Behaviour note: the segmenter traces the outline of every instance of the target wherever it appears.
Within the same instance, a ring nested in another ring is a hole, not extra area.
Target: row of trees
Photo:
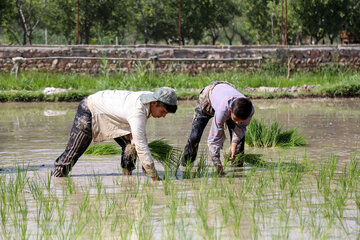
[[[185,44],[215,44],[219,43],[228,44],[274,44],[280,42],[280,34],[283,16],[287,15],[287,40],[288,44],[320,43],[326,41],[332,43],[337,39],[341,30],[347,30],[360,37],[360,0],[220,0],[84,0],[0,0],[0,41],[4,43],[24,44],[41,43],[55,43],[76,44],[77,32],[82,44],[113,44],[158,43],[177,44],[179,40],[179,20],[181,16],[181,36],[180,43]],[[288,2],[285,7],[282,2]]]

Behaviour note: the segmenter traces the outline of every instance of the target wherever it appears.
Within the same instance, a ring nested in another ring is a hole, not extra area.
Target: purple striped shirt
[[[223,145],[223,140],[225,123],[231,116],[230,107],[233,101],[239,98],[245,98],[245,96],[231,86],[227,84],[218,84],[214,88],[210,97],[211,104],[215,112],[209,134],[208,139],[208,145],[210,152],[212,160],[216,162],[220,163],[220,150]],[[241,139],[245,136],[246,127],[250,122],[251,118],[255,112],[253,107],[253,111],[248,119],[235,126],[234,131],[232,138],[232,143],[239,143]]]

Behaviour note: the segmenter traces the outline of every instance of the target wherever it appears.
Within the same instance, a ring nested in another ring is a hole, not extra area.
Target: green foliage
[[[343,23],[345,23],[349,12],[350,11],[351,1],[347,0],[340,1],[336,0],[293,0],[291,3],[292,8],[297,16],[305,34],[309,35],[314,39],[316,44],[327,35],[329,36],[332,44],[334,39],[339,33],[343,28]]]
[[[0,32],[5,35],[1,43],[32,44],[45,44],[44,30],[48,30],[48,44],[76,44],[77,5],[79,1],[79,30],[80,44],[117,44],[156,43],[177,44],[179,36],[179,0],[148,1],[140,0],[135,1],[129,0],[118,1],[114,0],[104,0],[100,1],[90,0],[85,1],[67,0],[48,1],[40,0],[26,0],[18,1],[2,0],[0,4]],[[281,15],[281,1],[269,0],[225,0],[221,1],[207,0],[182,0],[181,11],[181,38],[182,44],[248,44],[276,44],[280,42]],[[360,5],[357,0],[288,0],[287,13],[288,42],[292,44],[298,44],[311,38],[317,43],[327,36],[332,44],[336,40],[341,30],[345,29],[354,33],[359,37],[359,17]],[[283,22],[283,34],[285,31],[285,22]],[[24,15],[22,19],[20,12]]]
[[[254,147],[289,147],[304,146],[306,145],[306,141],[304,136],[299,135],[297,129],[291,129],[282,131],[282,126],[276,121],[272,123],[268,128],[264,122],[253,118],[247,128],[245,141],[249,146]]]

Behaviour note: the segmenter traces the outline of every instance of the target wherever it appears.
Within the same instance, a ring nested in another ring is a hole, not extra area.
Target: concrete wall
[[[10,72],[14,67],[18,67],[20,71],[33,70],[56,72],[71,72],[96,74],[105,71],[112,72],[116,71],[123,72],[136,71],[141,61],[142,68],[153,66],[157,71],[166,72],[176,72],[181,71],[195,74],[209,70],[221,71],[228,70],[257,70],[261,64],[271,60],[278,62],[292,70],[316,70],[319,66],[330,65],[339,65],[359,70],[360,62],[360,45],[330,45],[308,46],[279,46],[275,45],[265,46],[189,46],[181,47],[162,45],[111,46],[86,45],[68,46],[64,45],[52,46],[16,46],[0,45],[0,72]]]

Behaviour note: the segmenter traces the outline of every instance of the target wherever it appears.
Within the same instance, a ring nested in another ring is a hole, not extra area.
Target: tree
[[[100,30],[104,36],[111,36],[116,38],[116,44],[118,44],[120,38],[120,43],[125,36],[126,27],[130,22],[131,16],[133,13],[131,10],[131,2],[125,0],[121,1],[115,0],[107,0],[99,7],[99,20],[97,26]]]
[[[315,39],[315,44],[316,44],[327,35],[329,36],[331,43],[338,34],[343,27],[343,20],[345,16],[345,13],[348,7],[348,0],[294,0],[292,6],[302,26],[305,33]]]
[[[268,4],[271,0],[246,0],[245,3],[246,13],[247,19],[252,27],[256,32],[257,44],[263,43],[271,43],[271,12],[269,12],[269,9]],[[276,3],[279,1],[275,1]]]
[[[15,3],[18,15],[18,22],[21,27],[23,31],[23,44],[30,44],[31,46],[32,40],[32,35],[34,31],[37,27],[41,20],[42,15],[46,12],[46,6],[43,1],[39,0],[16,0],[16,2]]]
[[[143,36],[146,45],[151,39],[155,42],[162,40],[166,41],[168,43],[176,39],[177,32],[178,18],[178,2],[176,5],[176,1],[172,0],[136,0],[134,3],[135,24],[137,31],[141,32]]]
[[[339,35],[340,31],[344,29],[345,21],[346,21],[347,13],[349,9],[349,5],[350,1],[348,0],[328,0],[327,5],[326,3],[325,20],[325,25],[326,23],[325,32],[328,37],[329,37],[331,45],[332,44],[333,44],[335,38]]]
[[[360,0],[350,0],[349,6],[345,19],[344,24],[344,28],[348,31],[352,33],[357,37],[358,41],[360,40]]]
[[[0,1],[0,26],[4,26],[5,22],[9,16],[9,14],[12,8],[12,2],[9,0],[4,0]]]
[[[75,43],[76,31],[76,0],[57,0],[55,1],[50,1],[46,4],[48,4],[48,9],[47,13],[44,17],[44,22],[46,20],[49,31],[57,35],[62,35],[66,40],[67,44]]]
[[[10,42],[19,44],[21,42],[16,31],[16,28],[14,23],[16,20],[17,15],[16,14],[16,9],[15,4],[13,1],[9,0],[4,0],[0,1],[0,27],[2,27],[4,31],[4,35],[8,38]]]
[[[237,8],[237,5],[231,0],[224,0],[222,1],[209,1],[207,5],[206,6],[207,17],[208,19],[205,24],[207,31],[208,29],[208,34],[212,39],[212,43],[214,46],[216,42],[219,37],[221,28],[223,28],[223,26],[228,26],[234,19],[237,15],[241,15]]]
[[[335,37],[337,37],[339,33],[343,28],[349,7],[349,0],[294,0],[292,6],[300,22],[303,27],[304,32],[314,38],[316,44],[322,39],[326,36],[328,36],[332,44]]]

